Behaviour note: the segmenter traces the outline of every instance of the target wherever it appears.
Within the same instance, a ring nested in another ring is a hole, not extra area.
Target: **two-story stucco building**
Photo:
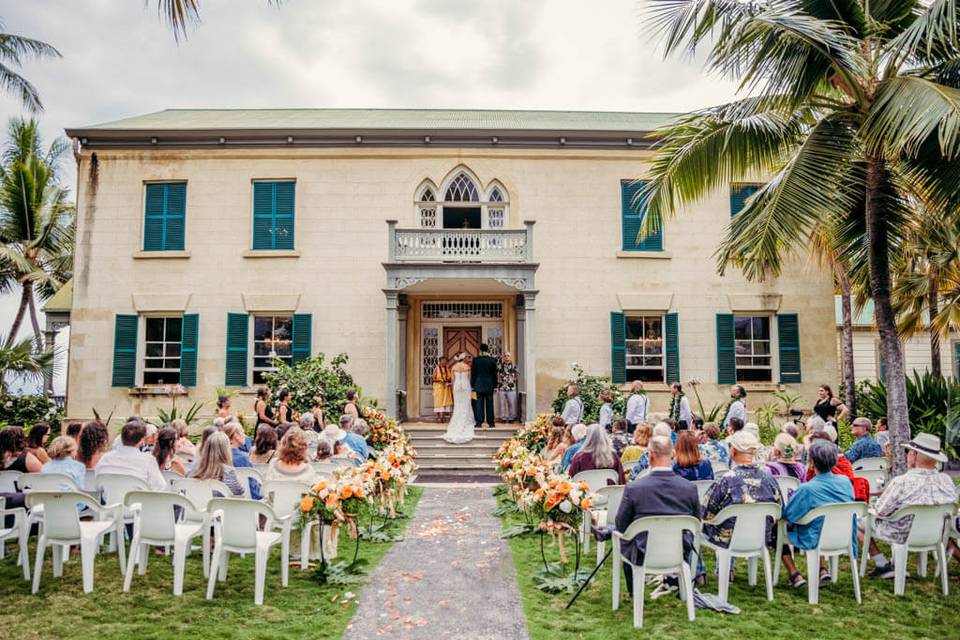
[[[517,357],[525,415],[545,409],[575,362],[621,382],[644,379],[656,411],[667,409],[668,382],[702,378],[704,401],[720,401],[735,381],[761,396],[784,385],[812,399],[817,383],[836,382],[837,362],[830,279],[802,263],[775,280],[751,284],[734,271],[718,276],[712,253],[751,186],[737,185],[719,190],[694,208],[666,221],[660,234],[637,242],[640,219],[632,198],[652,156],[650,132],[666,123],[670,114],[509,111],[319,110],[171,110],[67,131],[76,143],[78,162],[78,225],[68,390],[68,417],[89,417],[94,406],[102,413],[155,415],[164,385],[183,384],[193,400],[211,400],[221,385],[251,394],[275,356],[294,363],[316,353],[349,353],[349,369],[368,396],[375,396],[392,412],[414,417],[431,413],[430,374],[439,355],[475,350],[481,341]]]

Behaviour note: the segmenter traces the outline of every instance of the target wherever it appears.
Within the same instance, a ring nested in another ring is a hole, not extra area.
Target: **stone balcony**
[[[532,263],[533,239],[533,221],[526,221],[524,229],[447,229],[425,228],[397,228],[397,221],[388,220],[389,263]]]

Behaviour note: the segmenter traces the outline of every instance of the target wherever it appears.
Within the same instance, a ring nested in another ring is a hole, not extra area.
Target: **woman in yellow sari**
[[[433,383],[432,387],[434,411],[438,423],[444,423],[449,419],[453,406],[452,381],[452,375],[450,371],[447,358],[441,355],[433,372]]]

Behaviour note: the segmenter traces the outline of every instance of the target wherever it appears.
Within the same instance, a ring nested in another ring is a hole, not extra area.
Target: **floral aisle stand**
[[[580,549],[577,528],[583,517],[584,512],[588,513],[594,500],[585,483],[575,483],[568,474],[556,472],[540,455],[546,441],[549,416],[540,416],[536,422],[527,425],[501,446],[494,459],[498,466],[504,485],[506,504],[499,511],[500,515],[508,510],[525,514],[528,524],[512,527],[503,533],[504,538],[538,532],[544,569],[533,576],[538,588],[550,592],[564,591],[573,592],[580,587],[587,578],[587,572],[580,569]],[[567,535],[573,535],[575,547],[575,565],[572,572],[567,574],[566,567],[569,562],[565,540]],[[547,536],[558,549],[560,560],[557,564],[548,562],[545,550],[545,540]]]
[[[356,467],[337,471],[330,479],[317,482],[301,500],[299,507],[301,527],[314,522],[319,527],[321,561],[315,575],[320,584],[331,582],[341,584],[356,582],[362,571],[357,559],[362,536],[359,524],[361,518],[366,512],[372,516],[379,514],[390,520],[398,517],[396,507],[403,504],[409,482],[416,470],[415,451],[410,445],[408,437],[397,424],[382,413],[371,408],[365,408],[363,414],[372,428],[375,423],[382,447],[376,458]],[[352,562],[331,563],[338,553],[339,530],[344,527],[355,544]],[[396,541],[394,536],[380,539],[368,538],[375,541]]]

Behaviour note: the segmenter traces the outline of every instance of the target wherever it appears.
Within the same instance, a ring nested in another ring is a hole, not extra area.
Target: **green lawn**
[[[738,615],[723,614],[697,609],[695,623],[687,623],[685,605],[675,597],[667,596],[651,601],[647,590],[643,631],[632,628],[632,606],[624,583],[620,610],[611,611],[611,575],[609,561],[570,610],[563,610],[571,595],[544,593],[533,586],[531,577],[542,565],[538,535],[526,535],[509,541],[531,640],[608,640],[646,636],[660,640],[695,637],[699,640],[748,637],[807,640],[843,640],[893,638],[927,638],[944,639],[960,637],[960,583],[956,579],[960,566],[954,561],[951,565],[951,595],[943,597],[932,576],[933,562],[926,579],[908,579],[906,596],[894,598],[892,580],[863,579],[863,604],[857,607],[847,564],[842,562],[839,583],[821,589],[819,606],[808,604],[806,589],[795,591],[787,586],[783,571],[772,602],[766,601],[761,568],[757,588],[747,586],[746,561],[737,562],[734,584],[730,588],[729,601],[743,611]],[[717,593],[716,579],[712,577],[715,560],[711,552],[706,551],[709,581],[704,591]],[[512,514],[502,518],[504,527],[523,521],[522,515]],[[548,543],[546,553],[548,561],[558,560],[557,550]],[[593,546],[583,562],[592,569],[596,556]],[[912,565],[909,571],[916,577],[916,567]]]
[[[338,639],[354,614],[362,584],[320,587],[310,578],[311,573],[291,567],[288,589],[280,586],[279,550],[268,564],[263,607],[253,606],[253,556],[231,555],[227,582],[219,583],[211,601],[205,600],[206,583],[202,573],[201,555],[196,551],[187,560],[183,596],[172,596],[172,565],[169,558],[151,556],[146,577],[135,575],[130,593],[122,593],[122,580],[116,554],[101,554],[96,561],[94,593],[85,595],[82,590],[79,555],[65,565],[63,578],[53,579],[49,549],[39,593],[33,597],[11,553],[0,563],[0,624],[4,637],[25,640],[44,638],[85,638],[137,640],[183,636],[195,639],[293,637],[324,639]],[[360,556],[369,562],[368,571],[381,560],[392,544],[361,542]],[[342,532],[340,543],[340,558],[352,558],[353,542]],[[411,515],[423,490],[413,487],[404,510]],[[401,519],[393,526],[396,533],[405,528],[409,520]],[[343,597],[349,592],[356,595],[350,598]],[[8,544],[8,552],[16,548]]]

